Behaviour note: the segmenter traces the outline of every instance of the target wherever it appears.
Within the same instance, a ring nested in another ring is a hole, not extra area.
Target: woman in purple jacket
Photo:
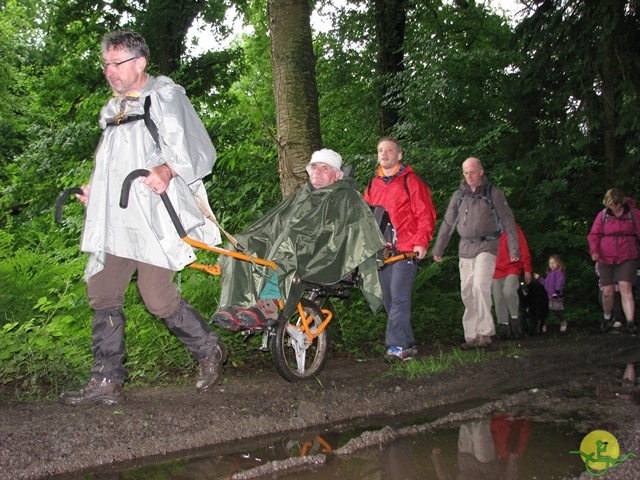
[[[623,309],[627,322],[627,330],[631,333],[636,333],[636,328],[634,323],[635,307],[632,286],[636,281],[639,250],[638,242],[640,238],[640,211],[635,208],[635,202],[631,199],[626,197],[615,187],[606,192],[603,202],[605,209],[598,213],[588,237],[591,258],[598,263],[603,299],[604,323],[609,323],[611,318],[614,296],[615,283],[618,283]]]

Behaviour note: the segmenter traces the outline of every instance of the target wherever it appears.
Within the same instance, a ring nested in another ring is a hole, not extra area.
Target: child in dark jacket
[[[563,293],[565,282],[565,267],[558,255],[552,255],[548,261],[548,267],[546,279],[535,272],[534,276],[545,288],[549,302],[549,310],[553,312],[560,322],[560,332],[564,334],[567,330],[567,322],[564,318],[563,311]]]

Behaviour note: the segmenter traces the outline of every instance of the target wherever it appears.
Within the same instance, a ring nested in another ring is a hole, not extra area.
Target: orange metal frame
[[[196,248],[206,250],[231,257],[240,260],[254,263],[258,265],[270,267],[275,270],[277,265],[274,262],[213,246],[194,240],[188,237],[183,237],[183,241]],[[306,317],[302,303],[298,302],[297,310],[301,320],[301,326],[291,325],[292,328],[298,329],[304,332],[307,338],[307,343],[310,345],[315,338],[319,336],[333,318],[332,311],[325,309],[320,310],[324,316],[323,321],[314,332],[311,332],[310,327],[312,321],[311,317]],[[196,263],[191,263],[188,267],[205,271],[213,275],[221,275],[220,265],[207,265]],[[401,260],[415,257],[415,252],[404,253],[390,257],[384,260],[385,265]]]

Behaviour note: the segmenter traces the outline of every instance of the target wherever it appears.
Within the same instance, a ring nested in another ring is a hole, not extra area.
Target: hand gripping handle
[[[123,182],[121,192],[119,206],[124,209],[128,207],[130,187],[134,179],[142,176],[146,177],[150,174],[149,170],[143,169],[138,169],[129,173]],[[166,208],[172,222],[179,236],[184,239],[187,235],[171,202],[166,192],[163,192],[160,196]]]

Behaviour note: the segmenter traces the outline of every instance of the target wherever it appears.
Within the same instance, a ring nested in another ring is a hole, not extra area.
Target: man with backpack
[[[461,349],[484,348],[490,347],[495,330],[491,309],[492,305],[491,288],[501,234],[506,231],[510,262],[520,261],[520,247],[514,217],[503,192],[491,184],[485,174],[480,160],[471,156],[462,163],[463,177],[459,188],[452,196],[439,231],[433,251],[433,260],[441,263],[443,254],[455,227],[460,235],[459,250],[459,264],[461,287],[461,295],[465,308],[462,322],[465,336],[465,342]]]
[[[435,227],[436,212],[432,202],[429,188],[418,176],[409,165],[401,162],[403,155],[399,142],[391,137],[384,137],[379,140],[377,148],[379,165],[376,174],[365,191],[364,199],[371,207],[380,206],[387,210],[390,222],[395,227],[395,245],[387,246],[396,253],[414,252],[417,257],[392,263],[384,267],[379,274],[383,292],[383,303],[388,316],[385,341],[387,349],[386,357],[389,361],[402,360],[410,360],[417,352],[416,343],[410,323],[412,285],[418,268],[417,261],[424,258]]]
[[[177,233],[160,197],[165,192],[179,213],[184,228],[194,240],[213,245],[220,243],[220,231],[201,210],[195,196],[208,205],[202,178],[210,174],[216,158],[216,151],[205,128],[182,88],[167,77],[153,77],[146,72],[150,54],[146,40],[134,31],[115,31],[104,37],[102,43],[102,67],[113,94],[101,110],[99,124],[103,131],[96,153],[92,177],[77,197],[86,207],[86,211],[81,250],[89,254],[85,275],[89,305],[94,311],[92,323],[92,350],[94,359],[89,382],[77,392],[64,392],[60,397],[60,403],[74,406],[95,403],[111,405],[125,402],[123,386],[129,373],[123,364],[126,358],[125,337],[126,320],[124,309],[125,293],[135,272],[139,292],[148,311],[163,320],[168,329],[182,342],[200,366],[195,388],[200,392],[211,391],[220,377],[227,354],[227,348],[193,306],[183,299],[173,279],[175,273],[196,259],[193,249]],[[121,187],[128,174],[137,169],[149,170],[149,175],[132,185],[128,209],[119,208]]]

